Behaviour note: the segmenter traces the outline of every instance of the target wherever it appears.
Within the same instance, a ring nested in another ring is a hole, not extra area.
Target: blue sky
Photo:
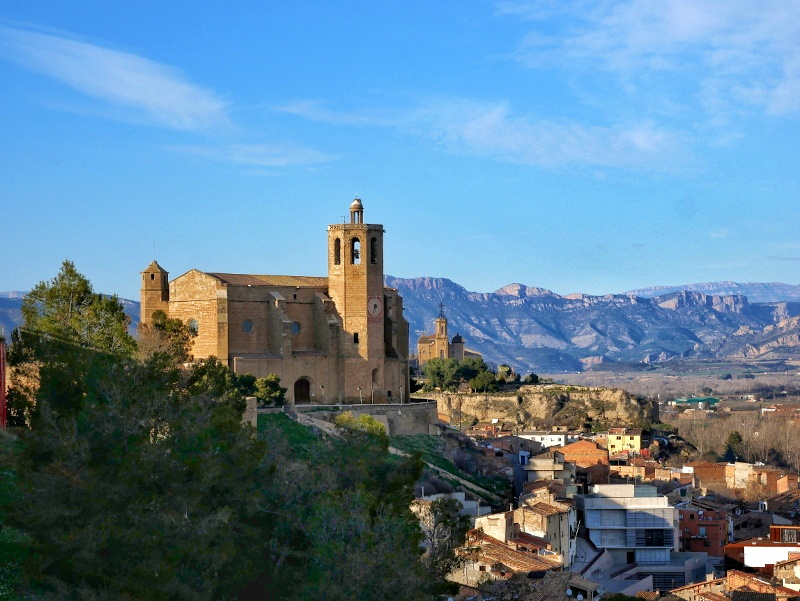
[[[0,4],[0,196],[4,254],[0,290],[23,290],[54,275],[67,257],[102,291],[138,299],[138,274],[154,256],[174,277],[190,269],[253,273],[326,275],[326,224],[340,221],[354,195],[363,199],[366,221],[386,226],[385,271],[399,277],[442,276],[484,293],[514,281],[559,292],[603,294],[647,286],[722,280],[800,283],[800,2],[707,2],[702,0],[611,2],[574,1],[294,2],[19,2]]]

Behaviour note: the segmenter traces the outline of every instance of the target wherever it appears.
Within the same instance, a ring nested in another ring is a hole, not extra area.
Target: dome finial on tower
[[[353,201],[350,206],[350,210],[351,224],[363,224],[363,206],[360,198],[356,197]]]

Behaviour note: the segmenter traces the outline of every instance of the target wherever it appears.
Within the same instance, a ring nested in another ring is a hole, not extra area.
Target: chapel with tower
[[[482,359],[482,354],[466,348],[464,338],[458,333],[450,340],[448,334],[448,320],[444,312],[444,303],[439,304],[440,311],[435,320],[435,334],[426,334],[419,337],[417,344],[417,356],[418,368],[422,368],[426,362],[434,358],[445,359],[454,359],[460,361],[469,358]]]
[[[193,269],[169,282],[167,271],[154,260],[142,273],[141,302],[141,322],[146,325],[152,322],[152,314],[160,308],[167,316],[185,321],[195,333],[192,348],[194,360],[214,356],[238,373],[249,373],[259,377],[276,374],[287,389],[287,401],[296,403],[387,402],[404,401],[408,394],[408,372],[409,328],[403,314],[403,301],[397,290],[384,286],[383,257],[383,225],[364,223],[364,207],[357,197],[349,207],[349,222],[328,225],[328,277],[239,274],[200,271]]]

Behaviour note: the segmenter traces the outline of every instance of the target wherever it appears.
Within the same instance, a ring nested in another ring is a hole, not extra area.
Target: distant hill
[[[21,304],[21,298],[11,297],[5,297],[0,294],[0,327],[3,331],[7,340],[10,338],[10,334],[13,329],[22,323],[22,315],[20,310]]]
[[[752,303],[746,296],[708,294],[696,291],[668,291],[652,298],[633,294],[594,296],[579,294],[561,296],[544,289],[512,284],[491,293],[471,292],[445,278],[405,279],[387,276],[386,285],[398,288],[404,299],[405,315],[409,321],[413,349],[419,335],[432,331],[439,303],[444,303],[451,337],[460,332],[466,339],[467,347],[480,351],[489,362],[509,364],[520,372],[537,371],[549,372],[578,371],[609,361],[653,363],[680,358],[717,358],[746,359],[783,357],[800,354],[800,302]]]
[[[0,327],[4,331],[7,341],[10,337],[10,334],[13,329],[19,327],[23,321],[21,310],[22,300],[26,292],[16,291],[9,292],[0,292]],[[140,309],[140,302],[126,299],[119,299],[123,307],[125,312],[131,319],[130,331],[134,334],[138,328]]]
[[[725,296],[735,295],[746,296],[750,302],[757,303],[782,302],[800,302],[800,285],[796,285],[781,283],[740,283],[727,281],[721,282],[699,283],[676,286],[657,286],[629,291],[623,294],[639,296],[647,298],[684,290],[700,292],[706,294]]]

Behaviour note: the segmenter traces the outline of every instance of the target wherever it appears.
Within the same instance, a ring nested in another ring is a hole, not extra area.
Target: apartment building
[[[666,497],[659,495],[655,486],[627,484],[599,484],[591,487],[589,495],[575,495],[579,516],[586,528],[588,536],[595,546],[607,549],[616,563],[623,564],[637,563],[648,564],[669,563],[671,551],[678,551],[678,511],[670,506]]]

